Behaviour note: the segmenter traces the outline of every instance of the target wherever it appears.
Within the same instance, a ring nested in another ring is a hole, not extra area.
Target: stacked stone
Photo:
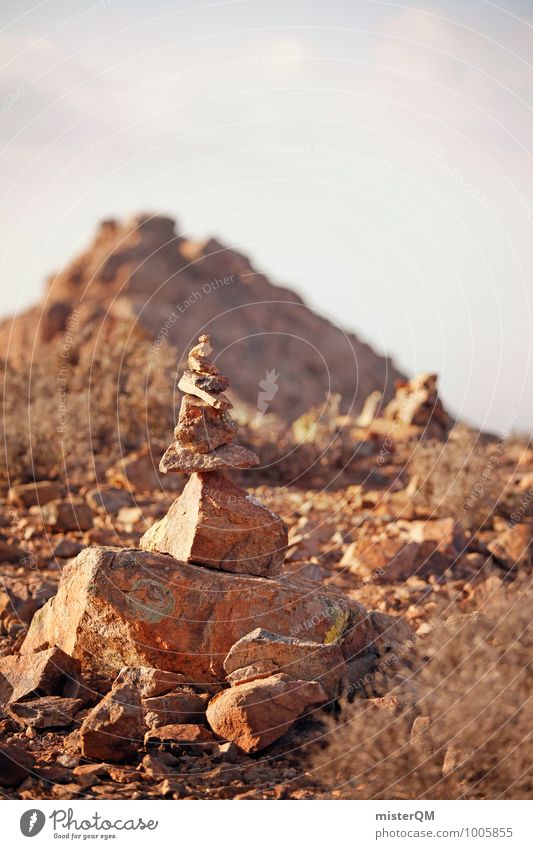
[[[230,382],[211,361],[212,349],[209,336],[203,334],[188,356],[188,370],[184,372],[178,386],[184,393],[174,434],[175,440],[165,453],[160,464],[160,472],[180,472],[192,475],[182,494],[173,504],[165,517],[148,531],[141,540],[141,549],[170,554],[177,559],[222,570],[266,577],[278,574],[282,566],[287,545],[287,529],[280,517],[268,510],[243,489],[235,485],[224,473],[231,468],[248,468],[259,463],[258,455],[243,446],[232,444],[237,432],[237,426],[228,412],[233,406],[225,394]]]

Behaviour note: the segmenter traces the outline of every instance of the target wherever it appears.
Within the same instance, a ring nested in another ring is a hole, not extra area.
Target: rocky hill
[[[103,221],[90,247],[49,280],[44,298],[39,304],[18,317],[0,323],[0,356],[15,363],[28,352],[28,340],[35,344],[34,353],[72,331],[72,327],[81,327],[89,345],[102,336],[102,330],[119,324],[142,329],[150,341],[155,368],[159,351],[169,343],[183,353],[202,332],[208,332],[219,354],[218,363],[222,370],[235,374],[235,395],[254,408],[259,402],[259,394],[269,411],[291,420],[324,398],[328,391],[341,393],[344,410],[359,411],[368,393],[378,389],[387,401],[398,373],[389,360],[376,354],[370,347],[312,311],[296,293],[271,283],[265,276],[255,271],[247,258],[212,239],[196,243],[177,235],[175,221],[165,217],[141,215],[127,222]]]

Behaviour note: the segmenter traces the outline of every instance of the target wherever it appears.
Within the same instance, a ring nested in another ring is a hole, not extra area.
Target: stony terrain
[[[397,384],[396,396],[377,418],[372,398],[359,418],[343,414],[332,401],[326,411],[311,409],[290,425],[267,417],[259,423],[243,418],[240,435],[233,418],[228,380],[210,358],[209,339],[203,337],[189,356],[175,438],[161,463],[147,449],[118,459],[94,481],[72,484],[60,478],[6,485],[1,504],[0,553],[2,560],[0,691],[0,786],[12,798],[384,798],[532,796],[527,764],[529,754],[531,641],[529,623],[533,527],[533,452],[520,439],[491,439],[452,422],[442,406],[433,374]]]

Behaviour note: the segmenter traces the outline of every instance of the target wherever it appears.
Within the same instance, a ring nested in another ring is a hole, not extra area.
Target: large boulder
[[[182,494],[173,504],[165,517],[148,531],[141,540],[140,545],[142,549],[168,553],[177,559],[209,566],[227,571],[262,576],[271,576],[281,572],[287,543],[288,530],[281,519],[257,501],[248,493],[220,473],[192,475]]]
[[[63,569],[58,594],[36,613],[20,652],[25,655],[54,644],[81,661],[82,669],[91,677],[105,675],[112,679],[125,666],[148,666],[184,674],[190,683],[223,681],[225,677],[223,662],[231,647],[242,637],[258,627],[320,643],[342,640],[344,653],[353,656],[371,644],[374,632],[364,608],[337,593],[291,577],[268,579],[232,574],[180,562],[168,556],[131,549],[118,550],[96,547],[87,549]]]

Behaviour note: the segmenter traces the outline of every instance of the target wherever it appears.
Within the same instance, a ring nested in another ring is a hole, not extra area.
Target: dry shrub
[[[500,443],[490,447],[485,439],[464,425],[456,425],[445,443],[435,440],[422,441],[417,444],[408,465],[408,473],[417,480],[417,490],[413,500],[416,507],[436,517],[446,517],[452,515],[460,519],[465,526],[475,530],[482,527],[489,522],[499,504],[506,495],[509,478],[505,471]]]
[[[531,650],[533,645],[530,622],[533,594],[530,588],[516,587],[507,600],[491,606],[488,617],[477,614],[455,616],[416,643],[417,669],[398,690],[415,687],[418,714],[429,718],[429,728],[410,743],[415,712],[408,709],[396,717],[372,700],[344,704],[337,720],[328,720],[327,744],[314,757],[315,776],[321,780],[325,794],[357,799],[460,799],[532,798],[533,778],[530,767],[533,722]]]
[[[62,478],[70,482],[89,480],[108,462],[149,442],[157,447],[166,443],[176,421],[173,406],[176,352],[162,347],[154,359],[149,342],[140,331],[131,333],[126,326],[119,324],[100,333],[97,344],[90,343],[91,328],[77,335],[65,358],[64,341],[57,341],[32,363],[25,363],[16,369],[5,363],[1,364],[2,421],[4,438],[0,460],[0,479],[7,483],[56,478]],[[65,385],[64,399],[60,397],[59,387]]]

